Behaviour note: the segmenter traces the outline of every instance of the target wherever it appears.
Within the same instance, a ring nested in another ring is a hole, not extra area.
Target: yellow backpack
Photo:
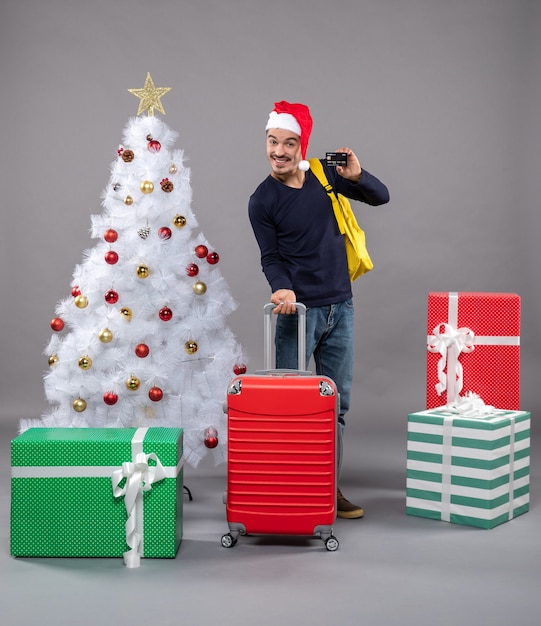
[[[340,232],[344,235],[350,280],[353,281],[362,275],[373,269],[373,264],[366,247],[366,242],[365,233],[359,226],[348,199],[344,196],[340,194],[336,194],[328,181],[324,171],[322,163],[319,159],[309,159],[310,164],[310,168],[323,186],[331,199],[335,216]]]

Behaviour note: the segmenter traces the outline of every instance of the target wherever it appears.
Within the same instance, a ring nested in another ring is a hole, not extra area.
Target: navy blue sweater
[[[309,307],[320,306],[341,302],[352,297],[351,285],[348,272],[344,240],[338,229],[330,198],[314,174],[308,170],[302,189],[298,189],[287,186],[269,175],[258,187],[249,200],[249,216],[261,253],[261,265],[272,291],[280,289],[290,289],[294,291],[298,301]],[[357,200],[375,206],[388,202],[389,194],[385,185],[363,168],[360,183],[354,184],[338,175],[335,168],[330,168],[323,164],[329,182],[335,191],[353,200]]]

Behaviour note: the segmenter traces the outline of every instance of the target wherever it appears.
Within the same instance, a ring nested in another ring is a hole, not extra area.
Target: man
[[[310,172],[306,154],[312,127],[312,119],[307,105],[282,101],[276,103],[266,125],[267,156],[272,172],[258,187],[249,200],[249,216],[261,253],[262,268],[271,288],[271,302],[277,305],[273,312],[278,314],[275,338],[277,368],[297,369],[297,324],[295,302],[301,302],[307,306],[306,361],[313,356],[318,374],[328,376],[336,383],[340,398],[338,468],[341,462],[342,435],[345,425],[345,415],[349,408],[354,359],[354,318],[351,283],[349,278],[344,239],[338,229],[330,198],[317,178]],[[338,194],[375,206],[389,202],[387,187],[361,166],[357,157],[349,147],[341,147],[336,151],[347,153],[347,165],[331,168],[324,166],[328,180]],[[344,518],[359,518],[364,516],[363,508],[346,500],[338,489],[337,516]]]

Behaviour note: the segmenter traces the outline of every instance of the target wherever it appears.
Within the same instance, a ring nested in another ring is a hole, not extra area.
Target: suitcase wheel
[[[221,545],[225,548],[231,548],[236,545],[238,539],[234,537],[229,533],[222,535],[221,541]]]
[[[339,545],[339,541],[335,537],[331,535],[330,537],[325,540],[325,546],[328,551],[335,551],[338,549]]]

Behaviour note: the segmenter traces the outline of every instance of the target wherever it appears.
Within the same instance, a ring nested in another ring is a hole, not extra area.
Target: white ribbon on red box
[[[466,327],[458,328],[458,292],[449,292],[448,307],[448,321],[440,323],[433,329],[432,334],[427,336],[427,351],[441,354],[438,364],[438,382],[435,386],[438,396],[447,390],[447,402],[451,403],[456,401],[460,396],[463,386],[463,366],[459,359],[461,352],[468,353],[473,351],[476,345],[506,345],[511,346],[520,345],[520,336],[476,336],[472,330]]]

